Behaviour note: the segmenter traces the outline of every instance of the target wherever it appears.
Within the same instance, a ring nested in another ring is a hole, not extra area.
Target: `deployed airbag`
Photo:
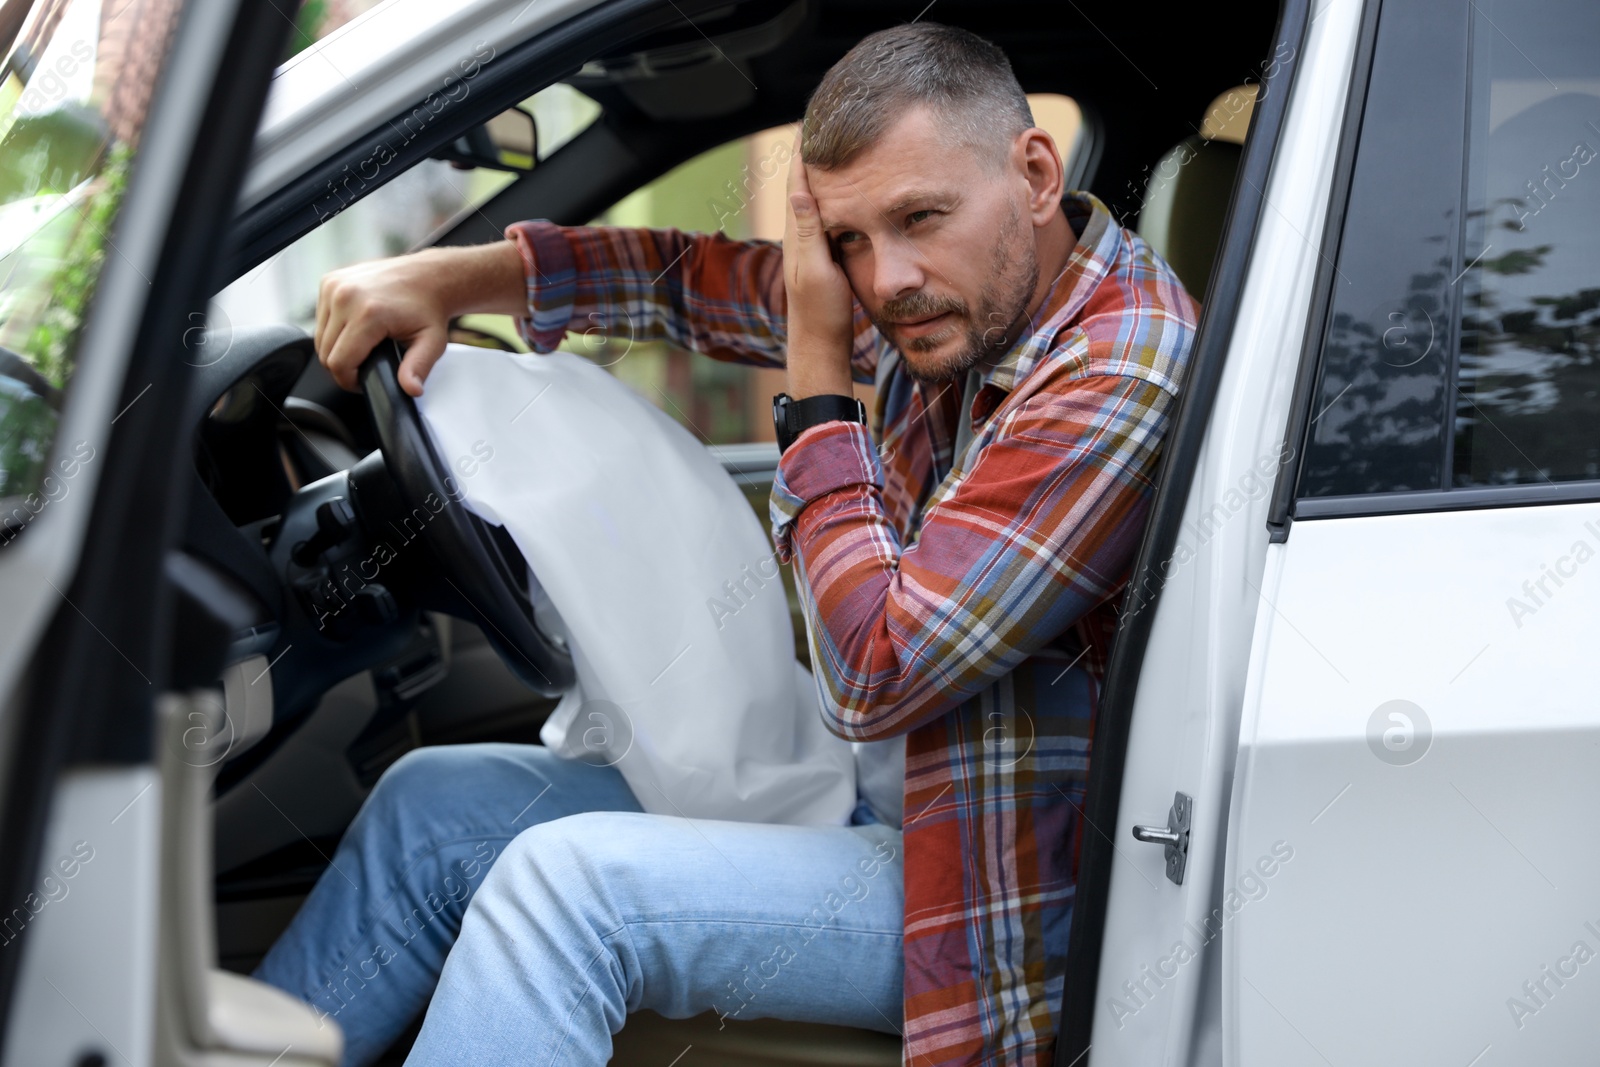
[[[646,812],[788,824],[845,824],[857,800],[851,744],[826,731],[814,681],[795,660],[792,627],[776,561],[760,522],[733,480],[690,433],[605,370],[573,354],[523,355],[452,344],[432,370],[418,406],[441,458],[450,466],[465,507],[510,533],[557,614],[574,656],[577,685],[563,696],[539,736],[557,755],[617,766]]]

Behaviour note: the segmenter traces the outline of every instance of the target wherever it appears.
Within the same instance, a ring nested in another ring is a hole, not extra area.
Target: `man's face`
[[[1000,357],[1017,335],[1038,280],[1039,267],[1027,204],[1027,177],[1011,161],[1000,171],[971,148],[948,146],[930,109],[917,107],[888,129],[878,142],[838,170],[806,169],[834,253],[858,298],[878,329],[901,351],[911,375],[928,383],[953,379],[983,359]]]

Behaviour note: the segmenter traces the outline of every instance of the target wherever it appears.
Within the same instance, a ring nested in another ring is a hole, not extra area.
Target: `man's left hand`
[[[797,399],[820,394],[852,394],[850,357],[853,339],[852,291],[844,272],[834,260],[815,197],[811,195],[804,162],[800,159],[800,141],[797,133],[790,162],[785,233],[783,241],[783,268],[787,299],[787,365],[789,393]]]

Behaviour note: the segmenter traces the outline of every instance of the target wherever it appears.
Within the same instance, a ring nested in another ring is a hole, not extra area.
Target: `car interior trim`
[[[1526,483],[1512,485],[1441,490],[1406,491],[1376,494],[1302,498],[1294,503],[1294,520],[1310,520],[1378,515],[1552,505],[1600,501],[1600,480],[1564,482]]]

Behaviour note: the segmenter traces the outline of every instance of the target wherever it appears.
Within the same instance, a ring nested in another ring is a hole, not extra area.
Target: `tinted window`
[[[1592,0],[1474,0],[1471,111],[1469,121],[1468,220],[1462,318],[1452,480],[1458,487],[1600,478],[1600,154],[1600,5]]]
[[[1340,246],[1337,252],[1327,331],[1302,468],[1300,496],[1314,496],[1441,488],[1446,441],[1449,331],[1456,301],[1455,264],[1459,251],[1467,29],[1458,0],[1383,4]]]
[[[70,480],[94,452],[86,443],[70,444],[55,441],[61,401],[78,361],[78,339],[106,258],[118,255],[112,235],[157,76],[176,25],[180,0],[155,0],[138,5],[85,0],[11,0],[0,23],[0,49],[7,56],[0,71],[0,544],[70,486]]]
[[[1600,5],[1590,0],[1478,0],[1466,5],[1432,1],[1383,7],[1340,245],[1299,490],[1310,497],[1600,479],[1600,100]]]

